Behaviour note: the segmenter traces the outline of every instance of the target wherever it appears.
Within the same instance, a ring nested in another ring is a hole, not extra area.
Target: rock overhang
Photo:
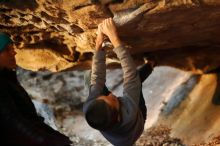
[[[220,36],[219,22],[220,14],[220,2],[217,0],[198,0],[194,1],[176,0],[167,1],[163,0],[152,1],[146,0],[128,0],[123,2],[113,3],[109,0],[101,0],[97,4],[89,0],[82,0],[78,1],[70,0],[30,0],[21,2],[11,0],[0,2],[1,15],[0,26],[0,31],[10,34],[14,42],[17,52],[16,60],[18,65],[26,69],[35,71],[42,70],[48,70],[55,72],[69,70],[87,69],[91,67],[92,54],[95,43],[97,25],[106,18],[113,17],[119,29],[119,34],[122,39],[129,47],[131,52],[134,57],[137,64],[143,64],[143,57],[156,56],[152,59],[156,59],[159,65],[164,65],[176,67],[185,70],[201,73],[207,72],[220,66],[220,60],[218,56],[220,53]],[[115,56],[109,48],[107,57],[107,61],[109,68],[118,66],[118,62]]]

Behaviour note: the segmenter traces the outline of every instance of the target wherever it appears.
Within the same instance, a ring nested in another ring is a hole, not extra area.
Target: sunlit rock
[[[119,29],[119,34],[123,41],[128,45],[138,64],[143,63],[143,57],[151,55],[157,56],[158,64],[161,65],[171,66],[200,73],[209,71],[219,66],[219,59],[220,31],[219,27],[220,23],[220,2],[217,0],[195,0],[191,1],[179,0],[173,0],[169,1],[163,0],[156,1],[144,0],[114,0],[114,4],[111,0],[43,0],[30,0],[24,1],[18,0],[0,1],[0,31],[10,34],[14,42],[18,52],[16,57],[18,65],[26,69],[33,70],[49,70],[55,72],[70,69],[74,70],[79,69],[86,69],[91,67],[91,59],[95,41],[97,25],[106,18],[113,17]],[[110,68],[118,64],[115,56],[110,53],[107,58],[112,60],[109,64]]]

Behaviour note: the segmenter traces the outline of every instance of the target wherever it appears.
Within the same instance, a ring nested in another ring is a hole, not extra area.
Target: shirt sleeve
[[[91,81],[91,91],[93,91],[97,93],[97,94],[102,92],[104,86],[106,81],[106,51],[102,50],[98,51],[95,51],[93,58],[92,64]]]
[[[101,95],[102,91],[106,81],[106,52],[103,50],[99,50],[101,51],[95,51],[94,54],[92,62],[91,80],[90,81],[89,95],[86,101],[83,106],[83,111],[85,114],[89,106],[91,101],[95,99],[99,96]]]
[[[124,78],[123,85],[123,96],[126,97],[133,99],[136,104],[139,104],[140,93],[141,89],[141,84],[138,72],[137,73],[136,67],[132,58],[128,50],[123,45],[118,47],[113,50],[117,55],[117,56],[119,59],[120,60],[123,72],[123,80]]]

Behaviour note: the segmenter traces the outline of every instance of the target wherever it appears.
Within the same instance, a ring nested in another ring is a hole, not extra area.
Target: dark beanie
[[[0,32],[0,52],[4,51],[4,49],[6,49],[9,44],[13,42],[12,41],[9,36],[8,36],[5,34]]]
[[[112,117],[113,115],[111,107],[104,101],[102,100],[94,100],[89,103],[89,104],[86,111],[85,112],[85,117],[88,124],[92,127],[96,129],[104,131],[111,127],[112,125]]]

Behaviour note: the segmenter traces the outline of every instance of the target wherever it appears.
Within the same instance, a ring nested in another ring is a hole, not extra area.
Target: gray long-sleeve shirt
[[[141,82],[138,74],[133,60],[127,49],[123,46],[119,46],[113,50],[117,55],[121,63],[123,74],[124,81],[123,82],[123,97],[118,97],[120,102],[121,114],[121,120],[120,124],[110,130],[106,131],[100,131],[105,138],[111,143],[116,146],[132,146],[139,137],[143,131],[145,121],[139,108],[139,102],[141,87]],[[105,51],[96,51],[93,58],[92,69],[91,80],[90,95],[87,100],[84,107],[84,111],[86,110],[85,108],[88,107],[89,101],[90,101],[100,96],[106,81],[106,72],[105,55],[106,55]]]

